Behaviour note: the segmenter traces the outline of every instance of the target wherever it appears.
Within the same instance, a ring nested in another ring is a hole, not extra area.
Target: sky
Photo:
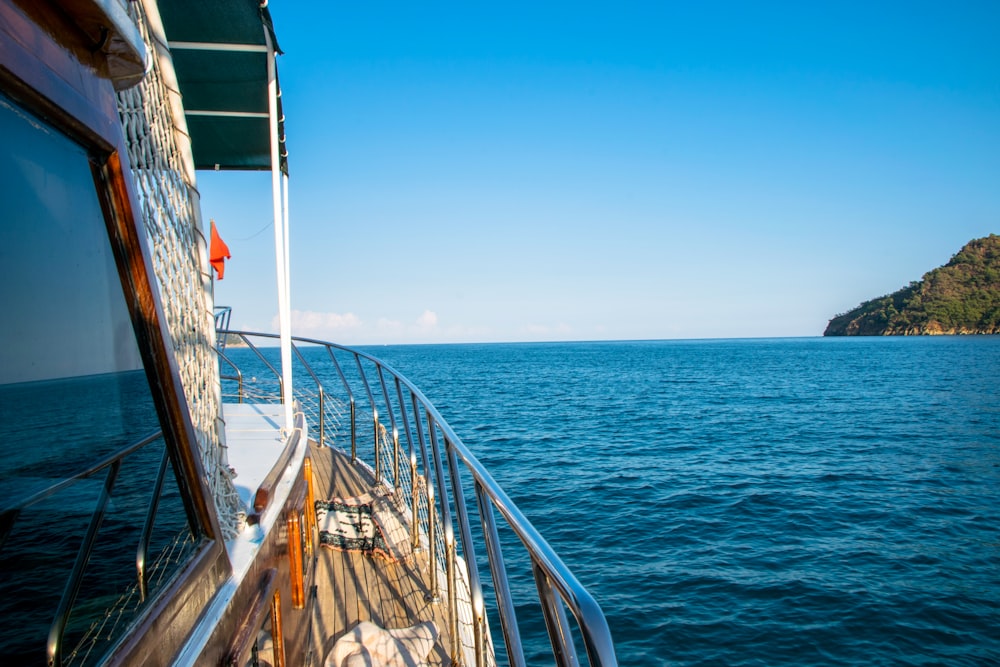
[[[460,2],[456,3],[270,1],[281,50],[279,68],[289,148],[293,334],[351,344],[820,336],[830,318],[867,300],[896,290],[949,260],[967,241],[1000,231],[1000,3]],[[214,219],[233,256],[216,288],[216,303],[233,307],[233,328],[277,330],[269,175],[208,173],[198,173],[204,217]]]

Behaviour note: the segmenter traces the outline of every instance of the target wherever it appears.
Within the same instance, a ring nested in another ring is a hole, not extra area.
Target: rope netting
[[[189,141],[176,87],[167,84],[174,80],[170,55],[153,9],[148,14],[139,1],[127,4],[149,50],[151,65],[143,82],[118,94],[118,105],[161,301],[191,418],[197,435],[202,462],[215,502],[225,540],[235,536],[246,516],[233,482],[233,473],[228,464],[221,418],[221,396],[218,361],[214,348],[215,336],[212,287],[190,153],[179,149],[178,142]]]

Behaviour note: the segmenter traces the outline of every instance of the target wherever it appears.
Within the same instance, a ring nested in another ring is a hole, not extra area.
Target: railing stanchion
[[[361,362],[361,357],[358,352],[354,352],[354,357],[359,375],[368,398],[369,404],[371,407],[374,426],[374,452],[375,474],[376,481],[380,481],[380,458],[378,409],[365,372]],[[378,368],[378,362],[374,361],[374,362]],[[366,355],[369,360],[373,360],[372,359]]]
[[[444,471],[437,439],[437,427],[434,418],[428,409],[426,415],[431,452],[433,457],[434,475],[440,505],[441,519],[445,541],[445,551],[444,556],[447,576],[449,611],[449,622],[456,634],[452,639],[453,647],[457,639],[457,600],[455,596],[455,569],[454,565],[455,551],[454,524],[450,509],[444,478]],[[457,652],[452,659],[457,661]]]
[[[325,442],[325,400],[323,387],[320,384],[318,391],[319,413],[318,417],[320,434],[319,441],[321,444]]]
[[[333,346],[329,344],[324,344],[331,361],[340,378],[348,397],[350,405],[351,453],[351,457],[352,463],[356,462],[356,429],[355,406],[354,396],[349,383],[333,352]]]
[[[548,576],[534,559],[532,566],[544,618],[556,662],[561,667],[579,667],[579,662],[561,598],[554,590]]]
[[[427,500],[429,551],[428,556],[430,581],[428,601],[435,602],[440,602],[440,594],[438,585],[437,568],[436,532],[437,528],[435,519],[434,496],[434,490],[431,484],[427,482]]]
[[[356,418],[356,406],[353,397],[351,397],[350,404],[351,437],[351,463],[357,463],[357,444],[356,433],[357,429]]]
[[[444,440],[445,453],[447,458],[449,474],[452,486],[452,494],[462,545],[462,554],[467,566],[467,578],[473,615],[474,632],[477,638],[476,653],[480,654],[479,637],[481,633],[483,598],[474,543],[460,475],[458,461],[452,441],[446,436]],[[482,667],[481,659],[477,656],[477,667]]]
[[[457,665],[462,664],[459,653],[460,649],[457,606],[457,588],[456,583],[457,579],[456,548],[454,535],[449,524],[445,524],[445,557],[448,592],[448,612],[450,643],[450,655],[452,664]]]
[[[437,588],[437,552],[435,526],[434,488],[430,475],[431,468],[429,463],[420,412],[420,404],[414,392],[411,389],[411,403],[414,414],[415,426],[424,474],[424,486],[427,499],[428,543],[429,561],[431,584],[431,597],[436,601],[440,600],[439,592]]]
[[[322,383],[297,346],[293,341],[292,350],[308,374],[309,374],[317,388],[318,410],[319,413],[317,418],[319,427],[320,438],[319,442],[322,443],[325,437],[324,426],[324,388]],[[301,405],[305,406],[305,401],[303,400]]]
[[[525,659],[504,560],[491,502],[483,486],[477,480],[475,489],[484,535],[497,602],[497,606],[510,664],[514,667],[526,667]]]
[[[379,417],[377,409],[373,407],[374,444],[374,457],[375,479],[377,484],[381,479],[381,472],[380,439],[379,437],[380,433]]]
[[[414,553],[421,551],[421,546],[419,538],[419,482],[417,472],[417,464],[415,454],[411,451],[410,465],[411,477],[411,542]]]
[[[394,426],[393,431],[393,488],[398,489],[399,487],[400,454],[399,445],[399,436],[398,431]]]
[[[398,443],[398,431],[396,421],[395,412],[392,407],[384,376],[382,363],[376,364],[377,373],[389,419],[389,424],[392,430],[393,444],[393,487],[398,489],[399,460]]]

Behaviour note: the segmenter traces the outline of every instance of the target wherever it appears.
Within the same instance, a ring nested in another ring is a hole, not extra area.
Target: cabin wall
[[[76,224],[83,226],[95,225],[114,267],[111,287],[127,312],[125,328],[129,325],[144,369],[150,397],[183,502],[182,512],[196,540],[191,555],[166,584],[168,596],[159,591],[150,603],[139,606],[138,628],[161,628],[159,634],[141,632],[119,650],[119,663],[136,664],[133,656],[172,655],[179,650],[204,607],[231,572],[211,497],[207,491],[198,451],[197,435],[193,429],[177,366],[164,323],[163,311],[151,272],[150,254],[145,240],[116,101],[116,83],[142,76],[145,61],[134,52],[131,70],[121,52],[115,52],[115,27],[101,24],[104,9],[92,2],[0,1],[0,93],[28,115],[39,120],[37,131],[75,143],[98,210]],[[75,557],[71,551],[58,567],[36,572],[32,560],[21,558],[23,572],[6,569],[1,575],[7,578],[24,576],[41,581],[66,582]],[[87,528],[87,519],[58,527],[57,535],[36,534],[37,542],[76,547],[79,538],[68,538],[70,529]],[[83,461],[65,475],[69,476],[98,462],[86,447],[73,450]],[[59,265],[37,266],[59,290]],[[38,662],[45,662],[46,645],[44,631],[37,642]],[[24,169],[39,169],[38,177],[44,181],[48,164],[28,162]],[[72,353],[75,334],[88,332],[66,331],[63,345]],[[4,516],[5,536],[9,521],[18,530],[17,516],[26,514],[20,511]],[[8,627],[20,627],[18,618],[1,618]],[[56,197],[50,204],[65,207],[73,202]],[[6,497],[3,506],[20,502],[24,498]],[[96,649],[95,660],[108,649],[104,644]],[[57,594],[48,618],[56,615]],[[3,442],[4,447],[24,446],[18,442]],[[92,572],[97,564],[92,561],[85,567]],[[2,480],[24,483],[24,479]]]

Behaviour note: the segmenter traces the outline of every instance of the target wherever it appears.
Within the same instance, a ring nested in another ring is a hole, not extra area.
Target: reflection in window
[[[106,469],[25,507],[25,500],[89,468],[160,429],[114,262],[86,150],[0,96],[0,201],[3,207],[0,242],[0,470],[0,655],[13,664],[43,662],[47,635],[105,483]],[[124,458],[65,634],[63,660],[77,664],[100,659],[142,607],[136,585],[136,551],[165,443],[157,439]],[[176,482],[169,470],[146,562],[168,561],[150,576],[150,592],[154,594],[192,549]]]

